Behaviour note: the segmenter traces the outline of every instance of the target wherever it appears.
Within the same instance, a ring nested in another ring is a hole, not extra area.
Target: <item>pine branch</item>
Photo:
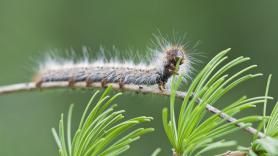
[[[63,88],[68,88],[69,86],[68,82],[51,82],[43,83],[39,89],[34,82],[30,82],[28,83],[22,83],[5,86],[0,87],[0,95],[19,92],[28,91],[32,91],[48,89]],[[112,83],[111,85],[114,90],[123,91],[130,91],[138,93],[149,94],[154,94],[164,96],[170,96],[170,92],[168,91],[161,91],[158,87],[150,86],[125,85],[121,88],[118,84]],[[259,138],[264,138],[266,134],[257,131],[255,128],[251,127],[247,127],[245,123],[241,122],[236,123],[238,120],[236,118],[232,117],[227,114],[222,112],[218,109],[207,103],[206,108],[209,112],[216,114],[217,114],[222,118],[231,123],[236,122],[235,124],[236,126],[245,130],[249,133],[253,135],[258,135]],[[71,88],[91,89],[94,88],[102,88],[102,87],[101,83],[92,83],[90,87],[87,86],[85,82],[79,82],[74,84]],[[177,92],[175,96],[182,99],[186,96],[186,92]],[[199,98],[198,103],[202,102]]]
[[[246,152],[238,151],[228,151],[228,152],[218,155],[215,156],[245,156],[248,154]]]

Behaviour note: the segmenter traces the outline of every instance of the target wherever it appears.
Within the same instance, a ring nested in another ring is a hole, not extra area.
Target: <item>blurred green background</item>
[[[249,82],[234,90],[216,106],[220,108],[244,94],[252,96],[264,94],[266,78],[269,73],[273,74],[271,93],[275,98],[278,92],[277,83],[278,32],[278,1],[272,0],[236,0],[230,1],[216,0],[212,1],[164,0],[142,0],[138,1],[124,0],[42,0],[0,0],[0,85],[29,81],[37,64],[49,49],[76,49],[76,53],[81,53],[80,48],[84,46],[91,47],[95,53],[100,45],[110,48],[114,45],[119,49],[124,51],[129,48],[137,49],[143,53],[152,38],[152,34],[159,31],[163,34],[170,34],[174,31],[183,34],[187,33],[189,41],[193,43],[199,41],[203,42],[198,47],[198,51],[203,53],[207,58],[200,58],[204,63],[196,66],[202,66],[219,51],[230,47],[233,51],[229,54],[232,58],[243,55],[252,57],[252,63],[259,65],[258,72],[263,72],[265,76]],[[67,112],[70,103],[75,103],[74,117],[76,125],[89,98],[93,91],[67,90],[48,90],[50,91],[22,93],[0,96],[0,156],[12,156],[16,155],[29,156],[39,155],[41,156],[58,155],[57,148],[49,128],[58,125],[58,121],[62,112]],[[136,156],[149,155],[157,147],[163,148],[162,155],[170,155],[171,149],[162,128],[161,117],[161,109],[168,105],[168,98],[149,95],[138,95],[126,93],[117,101],[123,109],[127,110],[127,117],[142,115],[154,116],[155,120],[146,126],[156,127],[155,133],[146,135],[139,141],[133,144],[130,150],[124,154]],[[250,135],[242,131],[230,136],[226,139],[235,139],[242,145],[248,145],[251,139]],[[251,111],[246,111],[242,115],[261,113],[261,106]],[[273,106],[273,101],[269,106],[269,112]],[[58,53],[62,55],[63,50]]]

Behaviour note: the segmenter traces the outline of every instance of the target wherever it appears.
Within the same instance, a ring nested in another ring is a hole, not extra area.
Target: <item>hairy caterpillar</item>
[[[164,40],[163,44],[160,44],[160,47],[153,50],[155,54],[149,63],[138,63],[140,64],[122,62],[108,61],[104,61],[100,60],[92,62],[85,61],[78,63],[67,63],[67,61],[63,62],[52,60],[49,62],[45,62],[39,70],[35,75],[33,80],[39,88],[43,83],[48,82],[68,81],[69,86],[73,86],[77,82],[86,82],[86,85],[89,87],[91,83],[98,82],[104,87],[109,83],[118,83],[121,89],[125,84],[144,85],[158,85],[160,89],[165,89],[165,85],[172,75],[179,74],[186,74],[189,72],[190,62],[189,57],[186,50],[184,46],[180,44],[173,44],[169,42]],[[178,62],[180,66],[179,69],[176,69]]]

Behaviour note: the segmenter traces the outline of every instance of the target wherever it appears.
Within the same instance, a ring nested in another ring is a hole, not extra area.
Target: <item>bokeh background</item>
[[[266,76],[248,82],[234,90],[218,103],[217,107],[222,108],[237,98],[243,95],[255,96],[263,94],[268,73],[274,74],[270,92],[272,96],[277,97],[278,88],[274,87],[278,84],[277,58],[278,54],[278,1],[272,0],[236,0],[230,1],[216,0],[212,1],[164,0],[142,0],[138,1],[124,0],[111,1],[103,0],[0,0],[0,85],[29,81],[38,63],[49,49],[75,49],[78,56],[81,52],[81,46],[87,46],[93,49],[91,53],[96,53],[100,45],[109,49],[114,45],[118,48],[123,55],[127,54],[132,55],[132,51],[127,52],[127,49],[135,49],[144,54],[147,45],[149,45],[154,33],[170,34],[174,31],[181,34],[187,34],[187,40],[193,44],[199,41],[203,42],[196,49],[207,57],[199,57],[204,63],[195,65],[197,69],[201,67],[211,58],[220,51],[227,48],[233,48],[229,55],[233,58],[242,55],[252,57],[251,63],[259,65],[258,72],[263,72]],[[77,124],[82,111],[93,91],[66,90],[52,90],[40,92],[19,93],[10,95],[0,96],[0,156],[12,156],[16,155],[29,156],[41,155],[40,156],[58,155],[57,148],[49,128],[58,125],[58,121],[62,112],[67,112],[70,103],[75,103],[74,118],[74,123]],[[126,93],[117,101],[122,109],[126,110],[127,117],[142,115],[154,116],[155,120],[146,126],[156,127],[155,133],[146,135],[139,141],[133,144],[130,150],[123,155],[137,156],[150,155],[155,148],[161,147],[163,156],[170,155],[171,149],[162,128],[161,117],[161,111],[168,103],[168,98],[149,95],[138,95]],[[251,139],[250,135],[242,131],[226,137],[229,139],[235,139],[242,145],[248,146]],[[245,111],[241,115],[261,113],[263,109],[259,107],[250,111]],[[270,102],[268,112],[272,109],[274,102]],[[65,51],[60,50],[58,55],[64,55]]]

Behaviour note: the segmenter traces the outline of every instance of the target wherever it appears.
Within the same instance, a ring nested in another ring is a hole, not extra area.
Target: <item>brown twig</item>
[[[220,154],[214,156],[247,156],[247,153],[242,151],[227,151],[227,152]],[[181,154],[179,154],[174,151],[173,152],[173,156],[181,156]]]
[[[34,82],[31,82],[27,83],[22,83],[5,86],[0,87],[0,95],[18,92],[29,91],[48,89],[61,88],[66,88],[69,86],[68,82],[50,82],[44,83],[38,88]],[[150,86],[125,85],[121,87],[117,84],[116,84],[111,83],[112,87],[114,90],[125,91],[131,91],[139,93],[148,94],[154,94],[164,96],[169,96],[171,92],[167,91],[161,91],[158,87]],[[232,117],[209,104],[206,104],[206,109],[210,112],[217,114],[228,122],[232,123],[237,122],[236,118]],[[258,137],[261,138],[265,137],[265,134],[257,131],[255,128],[251,127],[246,127],[246,124],[242,122],[238,122],[240,123],[235,123],[236,126],[245,130],[250,133],[254,135],[258,134]],[[94,88],[102,88],[102,87],[101,83],[93,83],[88,87],[86,83],[84,82],[78,82],[71,86],[71,88],[83,88],[87,89]],[[186,94],[186,92],[182,92],[178,91],[175,96],[179,98],[183,98]]]
[[[245,156],[248,154],[246,152],[240,151],[228,151],[228,152],[218,155],[215,156]]]

